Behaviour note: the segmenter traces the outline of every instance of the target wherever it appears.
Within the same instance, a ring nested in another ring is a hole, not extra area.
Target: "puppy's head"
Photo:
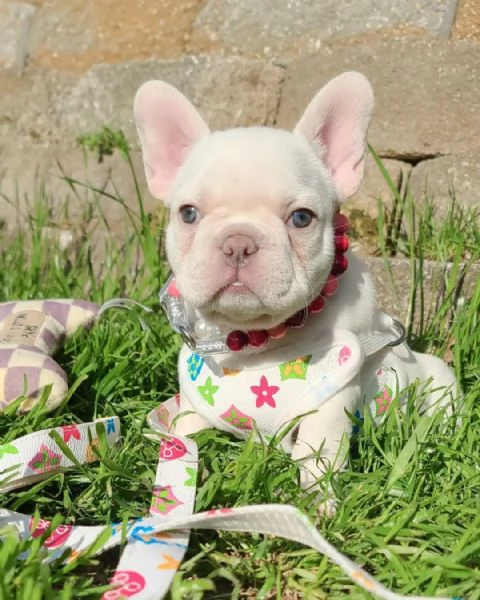
[[[362,75],[353,72],[344,74],[329,82],[313,99],[293,132],[263,128],[241,128],[211,133],[198,112],[180,92],[164,82],[152,81],[145,83],[136,94],[134,112],[142,148],[147,181],[152,195],[163,200],[170,210],[170,219],[166,239],[168,256],[179,289],[187,301],[209,320],[238,329],[253,329],[274,327],[308,304],[321,290],[329,274],[334,256],[334,235],[332,222],[338,204],[355,192],[362,178],[366,139],[373,103],[372,87]]]

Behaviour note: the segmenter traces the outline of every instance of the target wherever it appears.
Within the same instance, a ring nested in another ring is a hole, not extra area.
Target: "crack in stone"
[[[433,159],[449,156],[451,154],[439,152],[435,152],[422,154],[412,154],[399,152],[395,151],[385,152],[380,155],[380,159],[392,159],[396,160],[401,161],[413,167],[415,167],[422,162]]]

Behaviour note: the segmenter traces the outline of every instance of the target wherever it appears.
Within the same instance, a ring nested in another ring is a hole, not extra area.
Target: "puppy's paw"
[[[317,509],[320,516],[329,518],[333,518],[336,515],[338,503],[337,499],[332,496],[326,498],[324,497],[319,501]]]
[[[318,480],[306,487],[304,480],[302,486],[309,496],[309,504],[312,508],[315,507],[319,515],[329,518],[334,517],[337,511],[338,501],[335,495],[331,484],[326,484],[322,485]]]

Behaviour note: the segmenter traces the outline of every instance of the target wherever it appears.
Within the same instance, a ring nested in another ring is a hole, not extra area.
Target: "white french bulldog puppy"
[[[340,205],[357,190],[363,175],[367,133],[373,107],[373,94],[369,82],[360,73],[347,72],[329,82],[313,99],[293,132],[263,127],[240,128],[212,133],[197,111],[181,93],[163,81],[147,81],[136,94],[134,109],[149,190],[171,210],[165,245],[179,295],[204,323],[216,325],[227,335],[232,352],[204,359],[183,346],[179,361],[180,387],[180,412],[186,414],[177,421],[176,432],[186,435],[214,426],[245,436],[253,429],[267,438],[295,419],[295,426],[282,440],[283,447],[299,462],[302,487],[316,486],[330,464],[337,469],[345,460],[342,441],[352,430],[350,415],[366,406],[377,418],[387,411],[393,397],[414,380],[434,380],[427,394],[427,408],[447,402],[456,394],[455,379],[447,365],[435,357],[412,352],[404,342],[392,347],[392,322],[376,307],[374,289],[365,265],[346,250],[345,219],[338,213]],[[331,502],[327,511],[335,511]]]

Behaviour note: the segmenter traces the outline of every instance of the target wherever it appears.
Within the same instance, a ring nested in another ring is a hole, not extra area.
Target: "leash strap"
[[[0,531],[7,527],[14,528],[22,539],[40,536],[50,531],[43,544],[49,554],[47,560],[53,560],[68,551],[67,562],[73,561],[101,537],[106,537],[96,553],[100,553],[128,540],[111,582],[115,587],[103,594],[102,600],[118,600],[131,597],[135,600],[159,600],[164,598],[187,550],[190,530],[195,528],[275,535],[294,541],[321,552],[337,565],[360,587],[382,600],[456,600],[451,598],[408,596],[394,593],[339,551],[325,539],[303,513],[292,505],[259,505],[236,508],[222,508],[194,515],[194,507],[198,459],[196,444],[190,439],[169,434],[168,430],[178,411],[177,399],[173,398],[163,404],[149,415],[148,422],[161,436],[158,466],[155,479],[149,516],[108,526],[88,526],[62,525],[51,531],[50,522],[6,509],[0,509]],[[41,431],[19,438],[0,447],[0,488],[2,492],[26,485],[67,468],[92,462],[98,458],[95,449],[105,440],[109,447],[116,443],[120,435],[119,419],[114,417],[78,425],[69,425]]]

